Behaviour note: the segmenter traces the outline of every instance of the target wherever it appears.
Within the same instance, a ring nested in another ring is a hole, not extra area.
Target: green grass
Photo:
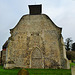
[[[28,69],[28,70],[30,74],[31,75],[71,75],[71,70],[61,69]]]
[[[20,69],[3,69],[3,66],[0,66],[0,75],[17,75],[17,74]]]
[[[70,66],[71,68],[71,66],[75,66],[75,63],[71,63]]]
[[[27,69],[30,75],[71,75],[71,70],[69,69],[70,70],[64,69]],[[20,69],[3,69],[2,65],[1,67],[0,65],[0,75],[17,75],[17,74]]]
[[[71,69],[66,70],[68,69],[27,69],[30,75],[71,75]],[[20,69],[3,69],[3,66],[0,66],[0,75],[17,75],[17,73],[18,73]],[[70,66],[71,68],[71,66],[75,66],[75,63],[71,63]]]

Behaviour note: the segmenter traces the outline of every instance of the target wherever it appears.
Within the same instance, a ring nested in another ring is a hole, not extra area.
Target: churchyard
[[[66,56],[65,44],[64,43],[62,35],[62,28],[59,27],[55,25],[55,24],[46,14],[42,14],[42,5],[29,5],[29,14],[27,15],[22,16],[20,20],[17,24],[13,29],[10,29],[10,33],[11,35],[5,43],[2,48],[1,57],[0,63],[5,66],[0,66],[0,75],[73,75],[75,74],[75,67],[72,66],[75,66],[75,63],[73,63],[69,64],[69,62]],[[28,74],[25,73],[28,72]],[[22,74],[21,73],[22,71]],[[74,73],[71,73],[72,72]]]
[[[71,75],[71,69],[25,69],[28,70],[29,74],[30,75]],[[0,75],[17,75],[19,71],[20,70],[22,70],[20,68],[12,69],[3,69],[3,66],[0,66]],[[75,66],[75,64],[73,63],[71,63],[70,66]]]

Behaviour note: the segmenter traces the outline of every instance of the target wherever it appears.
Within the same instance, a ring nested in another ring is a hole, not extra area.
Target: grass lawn
[[[30,75],[71,75],[71,69],[66,70],[68,69],[27,69]],[[3,66],[0,66],[0,75],[17,75],[17,73],[18,73],[20,69],[3,69]],[[71,68],[71,66],[75,66],[75,63],[71,63],[70,66]]]
[[[71,75],[71,70],[67,70],[59,69],[28,69],[28,70],[30,74],[31,75]]]
[[[75,66],[75,63],[71,63],[70,66],[71,68],[71,66]]]
[[[17,75],[17,74],[20,69],[3,69],[3,66],[0,66],[0,75]]]
[[[30,75],[71,75],[71,70],[69,69],[70,70],[62,69],[26,69],[28,70]],[[2,65],[1,67],[0,65],[0,75],[17,75],[17,74],[20,69],[3,69]]]

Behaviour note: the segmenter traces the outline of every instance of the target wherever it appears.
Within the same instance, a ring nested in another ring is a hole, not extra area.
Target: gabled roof
[[[57,26],[46,14],[40,14],[41,17],[44,16],[46,17],[46,19],[50,20],[50,21],[53,25],[55,27],[59,30],[58,31],[62,32],[62,28]],[[10,29],[10,33],[12,33],[14,29],[18,26],[21,21],[21,19],[22,21],[24,17],[29,16],[27,17],[33,16],[31,15],[27,14],[29,15],[26,15],[22,16],[18,23],[17,24],[13,29]],[[34,16],[35,16],[37,15],[33,15]]]

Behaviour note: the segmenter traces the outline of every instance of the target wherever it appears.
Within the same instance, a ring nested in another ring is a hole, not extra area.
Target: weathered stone
[[[67,62],[66,62],[67,60],[65,54],[66,56],[65,52],[63,40],[61,33],[62,29],[56,26],[48,16],[44,14],[39,14],[41,15],[24,15],[16,26],[12,29],[11,28],[10,34],[11,32],[11,37],[9,37],[13,39],[8,39],[9,42],[8,45],[6,52],[7,56],[6,57],[6,62],[12,61],[14,65],[14,67],[18,67],[31,68],[65,68],[63,69],[68,68],[67,66]],[[12,67],[6,65],[5,68],[9,67],[10,68]],[[7,64],[9,63],[5,63]]]
[[[2,64],[5,64],[6,60],[6,51],[4,50],[2,50],[2,55],[1,60],[2,58]]]
[[[29,72],[27,70],[23,69],[21,69],[18,73],[17,75],[29,75]]]
[[[6,69],[11,69],[15,67],[14,64],[4,64],[4,69],[6,67]],[[7,67],[6,67],[7,66]]]
[[[71,70],[72,75],[75,75],[75,66],[73,66],[72,65]]]

